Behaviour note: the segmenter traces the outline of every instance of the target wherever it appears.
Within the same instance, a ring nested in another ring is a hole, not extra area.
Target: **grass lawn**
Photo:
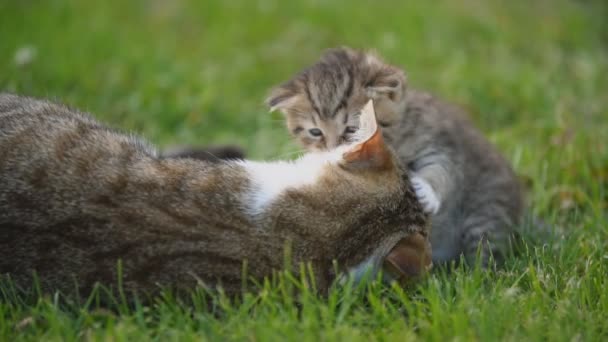
[[[0,341],[93,339],[98,340],[350,340],[480,340],[608,340],[608,54],[608,6],[601,1],[502,1],[498,0],[374,1],[372,5],[343,0],[327,1],[316,0],[140,1],[21,0],[0,2],[0,90],[54,98],[89,111],[110,124],[137,132],[162,146],[178,143],[235,143],[246,147],[253,158],[286,158],[297,149],[286,134],[279,114],[269,114],[262,104],[268,89],[315,60],[325,48],[342,45],[377,49],[387,60],[405,68],[412,86],[427,89],[469,108],[476,123],[513,163],[518,173],[528,180],[531,211],[548,222],[551,231],[541,236],[527,225],[527,244],[520,255],[509,258],[503,270],[493,273],[461,268],[449,274],[439,268],[416,288],[407,291],[375,283],[364,289],[341,288],[322,300],[304,292],[297,305],[282,286],[268,286],[258,295],[247,295],[240,305],[217,300],[223,314],[216,315],[196,306],[181,305],[171,297],[159,298],[155,305],[109,311],[89,306],[58,306],[54,296],[24,298],[12,296],[6,283],[0,289]]]

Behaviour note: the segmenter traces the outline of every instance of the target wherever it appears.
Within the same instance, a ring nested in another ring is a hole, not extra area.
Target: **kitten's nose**
[[[321,151],[329,151],[337,147],[330,142],[328,141],[324,141],[326,142],[322,142],[318,145],[318,149]]]
[[[383,271],[393,280],[395,280],[402,284],[410,283],[412,281],[418,279],[426,273],[432,268],[431,247],[428,239],[419,233],[415,233],[400,240],[393,248],[386,257],[383,263]]]
[[[339,141],[336,139],[328,139],[326,142],[326,149],[329,150],[335,149],[339,145]]]

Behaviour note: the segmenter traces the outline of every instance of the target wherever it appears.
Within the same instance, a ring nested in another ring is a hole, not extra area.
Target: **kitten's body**
[[[289,81],[274,89],[267,102],[272,109],[278,109],[285,113],[289,131],[309,150],[329,149],[349,141],[355,116],[362,103],[374,98],[378,121],[383,127],[383,137],[395,149],[400,160],[412,173],[412,182],[419,198],[426,211],[433,214],[431,238],[434,261],[441,262],[453,260],[463,253],[469,262],[473,261],[481,243],[482,263],[486,265],[491,255],[499,259],[506,252],[513,226],[519,222],[522,209],[522,200],[517,179],[509,165],[499,153],[465,117],[460,110],[423,92],[407,89],[405,75],[400,69],[384,63],[375,55],[344,48],[329,50],[318,62]]]
[[[430,184],[440,203],[439,209],[432,217],[431,241],[433,248],[433,258],[437,263],[453,260],[463,253],[469,262],[473,261],[481,244],[481,263],[486,266],[491,253],[499,261],[506,255],[514,227],[519,223],[522,212],[522,201],[519,183],[509,164],[473,125],[458,107],[446,103],[427,93],[411,89],[406,94],[407,107],[401,120],[384,128],[384,135],[387,142],[397,150],[397,154],[408,166],[415,178],[419,177]]]
[[[321,289],[334,279],[332,261],[336,260],[344,270],[356,268],[367,259],[376,267],[386,258],[395,263],[412,261],[399,255],[412,252],[422,260],[427,247],[423,244],[404,246],[412,235],[426,235],[424,218],[402,173],[390,161],[384,171],[369,163],[369,168],[358,172],[347,171],[350,165],[342,160],[342,154],[329,152],[309,155],[293,163],[267,164],[242,161],[210,163],[192,159],[158,158],[155,150],[142,140],[108,129],[87,115],[49,102],[0,94],[0,251],[0,275],[7,274],[22,288],[33,285],[32,272],[36,272],[43,290],[69,292],[77,288],[86,293],[97,282],[113,287],[118,281],[117,261],[122,263],[122,283],[126,291],[153,292],[161,287],[191,288],[199,279],[212,286],[220,284],[230,295],[240,292],[245,261],[247,275],[259,279],[283,267],[285,244],[290,244],[294,262],[312,262]],[[316,174],[305,181],[292,178],[279,183],[266,181],[265,175],[277,168]],[[375,181],[381,176],[386,182]]]

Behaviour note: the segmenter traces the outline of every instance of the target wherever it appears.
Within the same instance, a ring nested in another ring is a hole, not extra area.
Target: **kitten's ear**
[[[293,106],[299,99],[299,95],[297,91],[295,91],[286,85],[282,85],[273,89],[265,101],[271,112],[277,110],[281,111],[285,114],[287,110]]]
[[[418,232],[399,241],[395,247],[391,250],[384,260],[383,269],[392,278],[403,284],[420,277],[428,270],[432,267],[431,249],[427,239]]]
[[[399,68],[389,65],[384,64],[380,59],[373,55],[367,55],[367,63],[372,64],[377,64],[378,68],[377,73],[370,79],[366,85],[366,89],[370,98],[375,98],[386,97],[392,101],[397,102],[403,98],[407,87],[407,79],[405,73]]]
[[[343,158],[347,167],[356,169],[373,168],[386,168],[390,166],[392,162],[391,155],[385,144],[380,130],[377,125],[375,113],[373,106],[373,100],[369,100],[362,110],[359,119],[359,129],[357,133],[356,143],[353,145],[344,153]]]

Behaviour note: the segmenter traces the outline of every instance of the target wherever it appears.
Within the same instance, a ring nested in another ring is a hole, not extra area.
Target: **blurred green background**
[[[133,336],[188,336],[202,333],[208,336],[256,339],[284,337],[318,341],[320,337],[397,340],[418,338],[442,340],[459,336],[465,340],[489,340],[520,337],[547,340],[581,340],[606,338],[608,234],[608,7],[607,1],[560,0],[350,1],[293,0],[162,1],[0,0],[0,90],[51,98],[91,112],[111,125],[140,133],[162,147],[174,144],[237,143],[255,158],[290,158],[298,148],[290,141],[279,113],[269,113],[262,103],[269,89],[315,61],[326,48],[343,45],[376,50],[388,61],[406,69],[411,87],[425,89],[468,108],[475,123],[505,154],[528,185],[530,208],[550,225],[553,235],[527,247],[525,256],[508,260],[504,272],[483,274],[457,271],[448,275],[436,273],[421,287],[422,299],[404,297],[395,307],[383,296],[374,295],[340,306],[343,298],[304,307],[305,316],[292,304],[251,297],[252,309],[244,305],[220,321],[209,315],[196,316],[173,306],[137,311],[120,319],[112,316],[99,329],[94,313],[65,314],[46,298],[33,307],[0,302],[0,336],[11,336],[28,317],[43,317],[29,337],[64,339],[91,333],[90,324],[100,339]],[[413,318],[400,321],[404,305]],[[149,317],[162,323],[149,325]]]

